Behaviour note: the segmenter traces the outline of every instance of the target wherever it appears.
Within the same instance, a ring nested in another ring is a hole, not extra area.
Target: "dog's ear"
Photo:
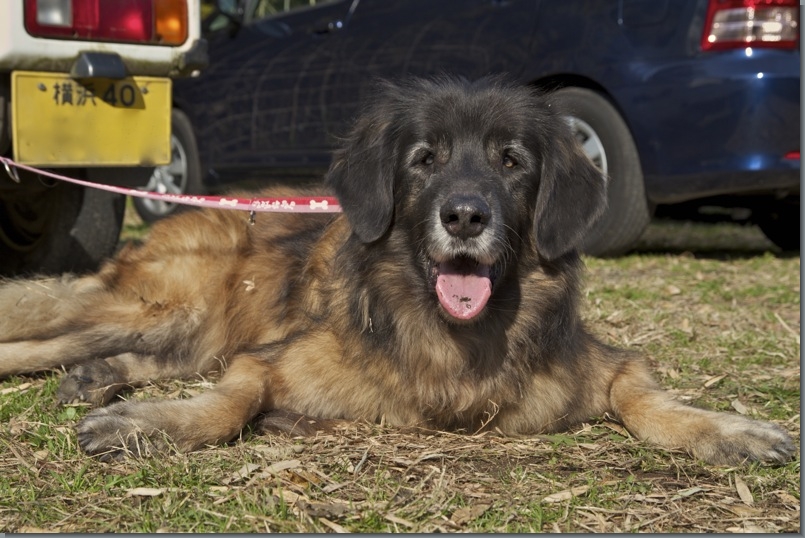
[[[340,149],[335,152],[332,163],[327,174],[327,181],[333,189],[354,232],[363,243],[371,243],[382,237],[391,225],[394,210],[393,189],[394,162],[395,158],[389,139],[390,119],[381,105],[376,104],[359,117]]]
[[[541,175],[535,215],[535,234],[539,255],[551,260],[581,246],[585,234],[603,213],[607,206],[606,187],[607,178],[586,156],[563,120],[557,116],[555,128],[546,138],[543,146]]]

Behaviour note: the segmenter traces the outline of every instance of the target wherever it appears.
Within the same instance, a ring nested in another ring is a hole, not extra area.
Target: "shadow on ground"
[[[748,224],[723,222],[715,223],[707,223],[666,219],[655,219],[647,229],[633,251],[634,253],[653,254],[688,254],[698,258],[725,259],[748,258],[762,256],[768,253],[781,258],[800,257],[800,251],[784,252],[765,237],[759,227]]]

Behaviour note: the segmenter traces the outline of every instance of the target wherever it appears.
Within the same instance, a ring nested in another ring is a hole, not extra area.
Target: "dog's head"
[[[411,234],[409,238],[423,264],[424,274],[450,320],[474,320],[483,310],[510,258],[516,257],[525,241],[542,260],[551,261],[575,251],[589,228],[606,207],[605,180],[572,137],[568,124],[547,98],[528,88],[510,85],[494,77],[474,82],[444,78],[382,84],[374,101],[358,119],[342,148],[337,151],[327,176],[357,237],[366,244],[383,242],[391,232]]]

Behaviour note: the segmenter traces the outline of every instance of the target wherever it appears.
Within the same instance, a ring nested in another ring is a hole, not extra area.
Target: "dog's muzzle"
[[[443,230],[442,235],[450,246],[442,259],[434,260],[431,273],[432,281],[440,304],[449,315],[459,320],[470,320],[482,312],[491,296],[493,284],[492,268],[490,264],[479,261],[482,257],[477,255],[478,243],[484,243],[482,236],[492,217],[492,211],[488,203],[481,197],[473,194],[453,194],[439,207],[439,217]]]

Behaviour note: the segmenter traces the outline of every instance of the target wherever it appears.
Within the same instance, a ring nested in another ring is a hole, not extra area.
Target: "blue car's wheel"
[[[203,194],[198,150],[194,134],[189,120],[185,114],[179,110],[173,110],[171,117],[172,130],[171,139],[171,163],[155,168],[148,182],[142,189],[149,191],[172,194]],[[134,206],[139,216],[146,222],[151,223],[168,216],[186,206],[179,205],[159,200],[154,200],[143,198],[133,198]]]
[[[602,95],[592,90],[573,87],[558,90],[555,95],[568,115],[568,121],[575,136],[590,159],[597,166],[609,177],[608,190],[608,209],[586,237],[582,250],[587,254],[597,256],[615,256],[625,253],[636,243],[651,220],[652,213],[646,197],[640,160],[629,129],[613,105]]]
[[[753,211],[753,218],[767,237],[780,248],[786,251],[796,251],[800,249],[801,234],[800,223],[800,197],[796,195],[775,202],[766,207]]]

